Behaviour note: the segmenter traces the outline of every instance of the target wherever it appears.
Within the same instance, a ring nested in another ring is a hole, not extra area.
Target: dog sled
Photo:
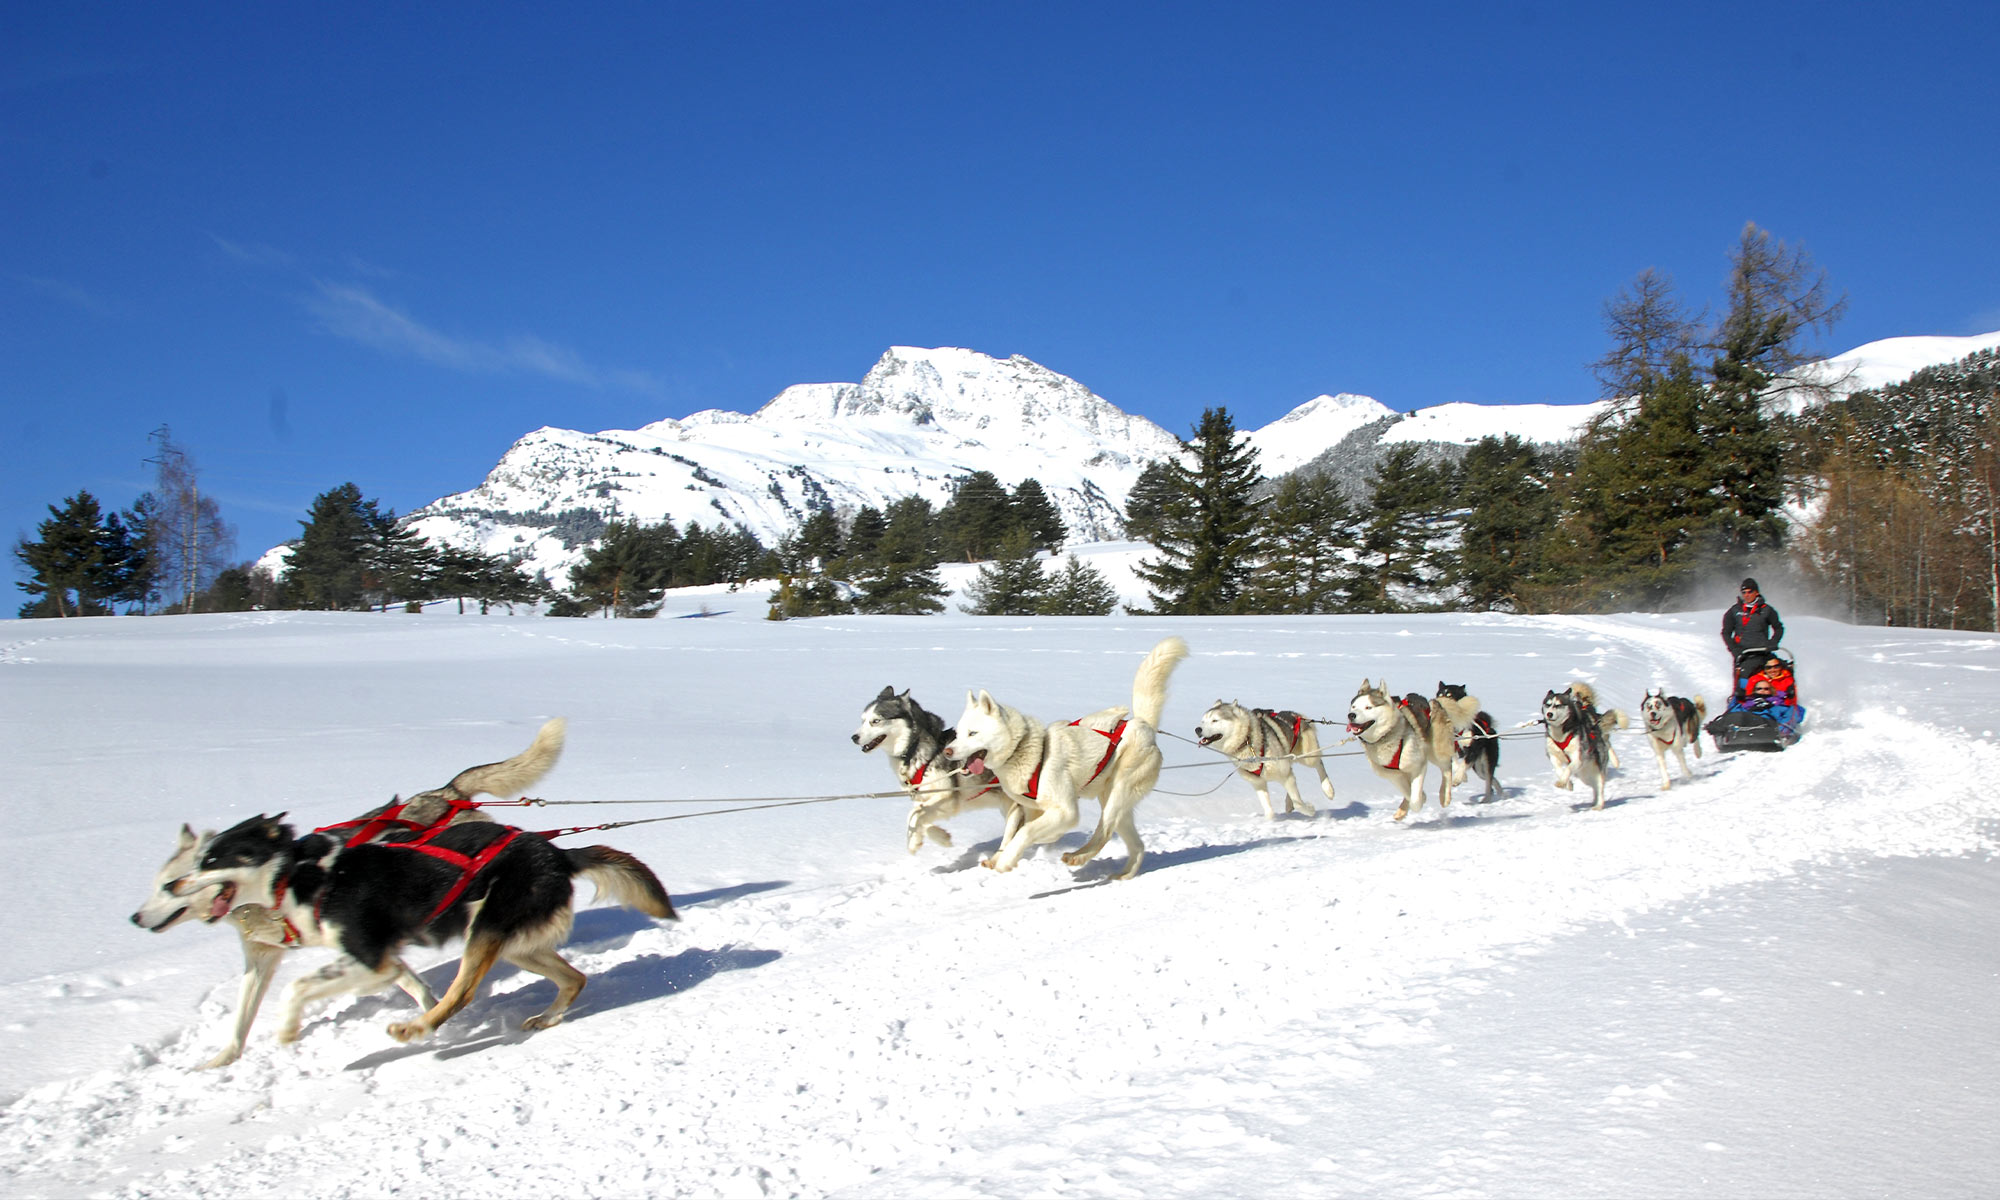
[[[1793,657],[1786,649],[1751,651],[1738,657],[1730,705],[1704,726],[1718,752],[1741,751],[1774,752],[1783,750],[1800,740],[1807,710],[1799,703]],[[1776,686],[1758,687],[1760,680]]]

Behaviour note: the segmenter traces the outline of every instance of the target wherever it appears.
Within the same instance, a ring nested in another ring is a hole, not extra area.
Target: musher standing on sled
[[[1726,610],[1722,620],[1721,636],[1734,664],[1732,697],[1740,695],[1744,678],[1761,667],[1782,639],[1784,628],[1778,612],[1763,599],[1755,579],[1746,577],[1741,584],[1739,601]]]

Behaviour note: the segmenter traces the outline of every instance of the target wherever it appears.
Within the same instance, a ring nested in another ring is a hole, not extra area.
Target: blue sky
[[[1591,400],[1605,302],[1647,266],[1670,273],[1693,302],[1711,302],[1746,220],[1807,248],[1851,302],[1827,352],[1885,336],[2000,330],[2000,91],[1991,74],[2000,7],[1844,5],[1255,5],[1128,4],[9,5],[0,21],[0,535],[31,535],[46,506],[83,487],[122,508],[146,485],[147,433],[165,423],[196,460],[248,557],[292,535],[312,496],[349,479],[399,512],[476,484],[512,441],[537,425],[620,429],[713,406],[749,411],[791,383],[858,379],[889,344],[951,345],[1033,358],[1179,433],[1214,404],[1257,426],[1322,392],[1365,392],[1391,405]]]

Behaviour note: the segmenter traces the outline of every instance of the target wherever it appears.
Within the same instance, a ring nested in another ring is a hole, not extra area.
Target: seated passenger
[[[1796,704],[1795,688],[1789,670],[1782,673],[1783,683],[1788,690],[1780,692],[1779,683],[1773,680],[1768,669],[1750,680],[1746,694],[1730,705],[1731,711],[1752,713],[1767,717],[1776,722],[1782,732],[1790,738],[1796,737],[1805,716],[1805,708]]]

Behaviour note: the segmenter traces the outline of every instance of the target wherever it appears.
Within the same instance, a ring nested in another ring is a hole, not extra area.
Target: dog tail
[[[1132,705],[1133,719],[1157,729],[1162,718],[1169,679],[1176,665],[1188,656],[1189,650],[1184,640],[1174,635],[1158,643],[1143,660],[1134,679]]]
[[[1692,699],[1693,708],[1698,718],[1706,718],[1707,708],[1705,700],[1701,695],[1697,694]]]
[[[644,863],[628,853],[604,845],[594,845],[565,851],[565,856],[575,872],[591,882],[601,897],[609,899],[621,907],[632,909],[660,919],[678,919],[668,893],[656,876]]]
[[[472,767],[458,774],[441,790],[451,792],[464,799],[481,794],[503,797],[517,794],[534,785],[556,764],[564,746],[566,731],[566,720],[558,716],[543,725],[528,748],[519,754],[503,761]]]
[[[1616,729],[1623,730],[1629,728],[1629,720],[1623,710],[1613,709],[1604,711],[1601,715],[1602,723]]]

